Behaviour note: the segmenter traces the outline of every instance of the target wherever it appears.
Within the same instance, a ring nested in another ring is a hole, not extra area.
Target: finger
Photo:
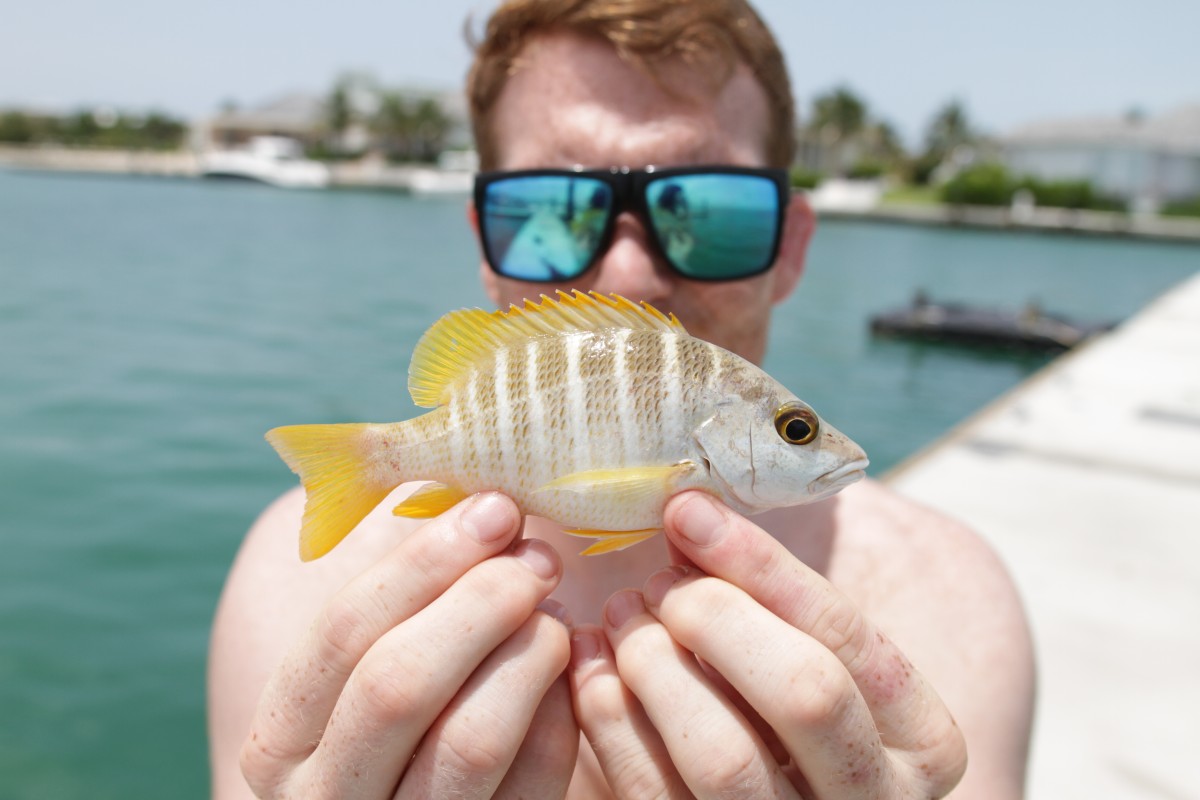
[[[670,753],[637,699],[619,677],[614,656],[602,630],[594,626],[579,626],[572,638],[571,664],[569,670],[575,716],[596,757],[604,777],[613,793],[620,798],[691,798],[691,793],[672,763]]]
[[[424,737],[395,797],[404,800],[435,797],[491,797],[510,767],[529,730],[530,723],[548,688],[565,668],[569,657],[569,638],[564,624],[546,613],[537,611],[479,665]],[[558,771],[569,777],[573,764],[561,763]],[[575,734],[570,748],[573,754],[579,738]]]
[[[552,548],[537,540],[520,541],[512,550],[475,566],[430,604],[380,638],[366,653],[346,684],[315,752],[295,773],[301,786],[326,786],[332,795],[342,797],[377,797],[391,794],[426,732],[487,656],[523,624],[558,583],[560,564]]]
[[[889,796],[900,782],[895,765],[879,738],[870,711],[844,666],[820,643],[784,622],[732,584],[675,567],[660,571],[647,580],[644,596],[648,607],[680,646],[695,653],[725,678],[768,723],[818,796],[854,800]]]
[[[493,797],[504,799],[565,797],[578,757],[579,731],[571,706],[571,693],[567,675],[562,672],[547,691],[530,723],[525,737],[512,764]]]
[[[390,553],[341,590],[328,604],[300,643],[285,658],[264,689],[242,755],[242,768],[252,787],[270,786],[314,750],[349,675],[369,648],[383,634],[424,607],[473,566],[507,548],[520,529],[520,514],[511,500],[494,492],[475,496],[418,528]]]
[[[674,642],[662,624],[646,610],[640,592],[622,591],[608,600],[604,614],[606,635],[612,645],[620,677],[638,699],[669,751],[673,764],[691,791],[700,798],[740,796],[794,797],[798,795],[767,748],[729,700],[705,676],[694,656]]]
[[[697,657],[698,663],[712,684],[728,698],[737,710],[750,724],[778,763],[783,765],[789,762],[792,758],[777,734],[771,726],[736,688],[714,668],[702,659]]]
[[[907,760],[912,764],[941,765],[928,777],[935,789],[947,782],[952,786],[965,766],[965,742],[943,702],[901,651],[825,578],[794,557],[779,541],[709,496],[690,491],[670,500],[664,512],[665,532],[685,556],[706,573],[736,585],[785,622],[811,636],[840,659],[868,705],[884,744],[916,756]]]

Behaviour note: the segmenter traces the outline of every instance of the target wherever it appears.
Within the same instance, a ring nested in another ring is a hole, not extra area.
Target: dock
[[[980,531],[1008,565],[1024,598],[1037,648],[1039,691],[1028,786],[1031,800],[1200,798],[1197,717],[1200,712],[1200,276],[1198,272],[1124,323],[1069,352],[883,477],[897,491],[958,518]]]
[[[1063,352],[1112,327],[1111,323],[1079,322],[1044,310],[1032,302],[1018,310],[933,301],[919,291],[911,305],[874,314],[869,320],[872,336],[905,338],[938,343],[1036,351]]]

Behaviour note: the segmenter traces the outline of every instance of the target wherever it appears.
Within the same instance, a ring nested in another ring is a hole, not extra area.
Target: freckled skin
[[[832,500],[758,515],[752,532],[732,516],[719,528],[736,543],[707,561],[702,550],[685,554],[705,570],[752,593],[734,604],[752,612],[756,603],[787,604],[813,584],[768,568],[809,565],[837,588],[834,595],[811,594],[814,615],[822,622],[833,598],[844,596],[906,652],[947,701],[970,744],[972,766],[959,790],[963,797],[1020,798],[1031,711],[1033,676],[1028,632],[1011,580],[990,550],[969,530],[870,481],[863,481]],[[278,755],[281,735],[297,736],[299,755],[253,760],[279,795],[325,790],[348,764],[366,780],[379,770],[370,757],[405,728],[380,729],[369,704],[355,703],[354,684],[345,689],[322,682],[332,713],[289,719],[289,694],[272,693],[267,679],[296,685],[301,672],[289,670],[319,656],[305,636],[331,607],[368,616],[379,609],[378,600],[345,593],[346,582],[365,570],[393,587],[394,604],[444,564],[455,572],[427,601],[469,585],[478,601],[468,608],[479,629],[500,629],[495,603],[535,584],[531,572],[502,572],[482,585],[475,578],[506,562],[509,538],[484,551],[456,532],[465,504],[432,521],[398,520],[387,511],[414,487],[401,488],[328,557],[301,566],[294,550],[304,499],[295,491],[277,501],[255,523],[231,572],[213,628],[209,698],[214,797],[248,797],[237,751],[250,730],[262,734],[255,744]],[[519,67],[498,98],[495,143],[500,168],[720,163],[764,165],[765,93],[741,67],[726,86],[707,93],[680,63],[663,89],[598,41],[556,32],[522,51]],[[790,204],[779,261],[767,274],[745,281],[719,285],[685,281],[656,263],[646,246],[646,231],[630,214],[619,217],[612,248],[576,286],[534,285],[500,280],[481,263],[485,288],[497,307],[557,288],[596,289],[654,303],[679,315],[692,333],[757,362],[764,353],[771,306],[788,296],[800,276],[813,221],[802,196]],[[553,592],[582,626],[599,619],[606,597],[637,586],[671,558],[661,541],[587,560],[555,524],[532,516],[507,535],[548,542],[562,557],[562,579]],[[573,699],[606,716],[623,709],[615,672],[592,671],[556,703],[569,721],[560,726],[531,725],[557,748],[576,741]],[[435,620],[421,639],[426,656],[411,678],[437,673],[445,686],[459,686],[449,674],[464,660],[459,652],[434,664],[438,651],[456,646],[461,638],[450,603],[433,603],[414,620]],[[564,661],[497,650],[489,656],[517,660],[528,670],[515,681],[492,675],[485,684],[499,698],[529,693],[528,675],[544,664],[548,675],[561,675]],[[602,797],[609,790],[596,756],[584,746],[569,796]],[[363,645],[401,655],[415,622],[398,612]],[[944,749],[912,758],[944,787],[957,760]],[[815,676],[806,663],[791,671],[798,679],[759,705],[770,712],[795,689],[805,698]],[[401,767],[420,753],[413,744],[381,771],[386,797],[398,783]],[[718,655],[744,626],[720,635],[702,625],[702,642]],[[464,461],[494,456],[470,434],[460,441]],[[689,744],[725,743],[724,731],[691,728]],[[796,559],[765,559],[764,529]],[[673,538],[697,500],[685,497],[674,507]],[[422,693],[431,715],[442,715],[445,703]],[[479,691],[468,698],[483,714],[493,709]],[[614,654],[607,644],[590,664],[610,664]],[[818,795],[798,774],[794,786],[804,796]],[[655,413],[649,398],[637,398],[639,415]],[[838,746],[830,750],[830,768],[846,763]],[[915,782],[892,794],[921,797]],[[668,699],[655,705],[667,716],[679,707]],[[353,735],[331,744],[328,737],[342,728]],[[752,665],[759,676],[773,665],[762,659]],[[699,594],[700,599],[720,591],[717,580]],[[440,731],[430,730],[423,743],[437,745]],[[526,796],[560,796],[559,791],[526,791]],[[639,655],[637,645],[622,648],[622,657]],[[354,741],[369,746],[360,752],[346,751]],[[645,651],[656,670],[665,660]],[[565,433],[567,419],[549,420]],[[637,709],[650,707],[655,698],[647,695]],[[313,777],[333,776],[314,787]]]

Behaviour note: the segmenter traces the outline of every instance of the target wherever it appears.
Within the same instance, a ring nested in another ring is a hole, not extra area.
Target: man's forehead
[[[671,87],[666,89],[645,72],[621,60],[607,43],[570,34],[556,34],[537,38],[525,49],[493,112],[493,128],[503,168],[516,168],[543,165],[567,166],[578,163],[590,166],[692,163],[710,161],[756,164],[763,161],[768,117],[765,94],[746,66],[738,65],[722,86],[681,62],[663,66],[660,77]]]

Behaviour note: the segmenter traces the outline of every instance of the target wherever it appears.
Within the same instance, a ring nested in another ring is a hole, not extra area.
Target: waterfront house
[[[315,144],[324,131],[325,105],[323,98],[311,94],[293,93],[252,108],[227,108],[205,122],[202,136],[204,149],[214,148],[221,149],[245,146],[254,138],[264,136],[287,137],[308,145]]]
[[[1134,211],[1154,211],[1167,202],[1200,197],[1200,103],[1179,108],[1157,116],[1132,115],[1049,120],[1032,123],[1015,130],[1001,140],[1003,159],[1009,170],[1016,175],[1030,175],[1045,180],[1088,180],[1099,193],[1126,200]]]

